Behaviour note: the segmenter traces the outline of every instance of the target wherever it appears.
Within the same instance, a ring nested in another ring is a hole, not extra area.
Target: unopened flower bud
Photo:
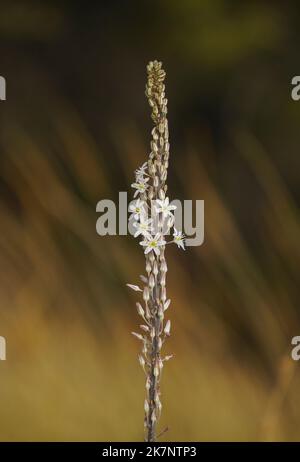
[[[138,314],[142,317],[144,317],[144,310],[139,302],[136,303]]]
[[[171,322],[169,319],[166,324],[164,329],[164,333],[168,336],[170,335],[171,323]]]
[[[152,268],[150,261],[147,259],[146,266],[146,272],[149,274]]]
[[[164,310],[165,312],[168,308],[171,302],[171,301],[169,298],[164,304]]]
[[[152,162],[150,167],[149,165],[148,171],[149,169],[149,175],[153,176],[155,173],[155,167]]]
[[[165,258],[164,257],[161,261],[161,263],[160,267],[161,271],[165,273],[166,271],[167,273],[167,268],[168,270]]]
[[[143,298],[145,302],[149,301],[150,296],[149,291],[149,290],[148,286],[145,286],[144,289],[143,294]]]
[[[157,153],[158,152],[158,148],[156,143],[153,141],[151,143],[151,148],[154,153]]]
[[[155,280],[153,274],[150,274],[149,281],[149,285],[150,289],[153,289],[155,285]]]
[[[144,275],[140,275],[140,278],[143,283],[147,283],[147,279]]]
[[[139,286],[131,284],[126,284],[128,287],[135,291],[142,291]]]
[[[158,140],[159,137],[156,130],[156,126],[152,131],[152,134],[153,140]]]
[[[148,332],[149,331],[149,327],[146,325],[140,325],[140,327],[143,331]]]
[[[145,366],[145,361],[143,356],[141,355],[139,355],[138,360],[139,358],[139,362],[143,369]]]
[[[153,189],[151,188],[149,188],[148,197],[150,201],[153,199],[154,195]]]
[[[159,196],[160,200],[164,200],[165,198],[165,193],[163,189],[160,189],[159,192]]]
[[[160,282],[161,286],[165,286],[166,284],[166,277],[165,273],[162,273],[160,278]]]
[[[146,319],[149,320],[151,316],[151,314],[147,304],[147,301],[146,304],[145,310],[146,314]]]
[[[149,378],[147,378],[145,388],[146,386],[146,390],[149,391],[150,387],[150,382]]]
[[[162,181],[165,181],[167,178],[167,172],[165,169],[161,176]]]
[[[160,306],[158,310],[158,315],[160,319],[163,319],[164,315],[164,311],[161,306]]]
[[[160,414],[162,409],[162,405],[159,399],[159,403],[158,401],[157,406],[159,412]]]
[[[133,332],[131,332],[131,334],[140,340],[144,341],[144,337],[140,334]]]

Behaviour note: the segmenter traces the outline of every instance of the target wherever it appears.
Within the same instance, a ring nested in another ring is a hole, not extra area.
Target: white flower
[[[129,212],[132,212],[130,219],[133,218],[136,220],[139,220],[140,216],[145,213],[146,204],[145,202],[138,198],[135,202],[132,202],[129,206]]]
[[[160,253],[160,246],[162,246],[166,244],[166,242],[161,235],[161,234],[158,233],[154,236],[145,236],[145,240],[140,242],[140,246],[141,245],[145,247],[144,253],[147,254],[152,251],[157,255],[161,254]]]
[[[131,185],[132,188],[136,189],[135,194],[134,192],[134,197],[136,197],[139,193],[143,193],[147,190],[148,186],[146,183],[148,180],[149,182],[149,178],[139,178],[139,180]]]
[[[156,211],[163,214],[163,217],[171,216],[172,217],[173,216],[172,211],[173,209],[174,211],[177,207],[174,205],[170,205],[169,203],[169,199],[167,196],[166,198],[162,200],[158,199],[156,201]]]
[[[126,285],[130,288],[135,291],[142,292],[142,291],[139,286],[130,284],[127,283]]]
[[[133,226],[138,229],[137,230],[134,235],[135,238],[139,236],[140,235],[146,236],[149,235],[150,225],[152,221],[152,219],[146,219],[142,214],[140,217],[140,222],[137,222],[133,223]]]
[[[147,175],[146,171],[148,164],[146,161],[142,166],[135,170],[135,174],[137,179],[143,178],[145,176],[143,175]]]
[[[177,231],[175,227],[173,235],[174,239],[173,242],[177,244],[178,248],[180,248],[180,247],[184,250],[185,250],[185,246],[184,241],[185,237],[183,233],[181,231]]]

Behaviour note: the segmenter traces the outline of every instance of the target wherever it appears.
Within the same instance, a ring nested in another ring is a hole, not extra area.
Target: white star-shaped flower
[[[141,215],[140,218],[140,222],[137,222],[133,223],[133,226],[138,229],[137,230],[134,235],[134,237],[138,237],[140,235],[147,236],[149,235],[150,227],[151,222],[152,224],[152,219],[148,219]]]
[[[158,233],[154,236],[149,235],[145,236],[145,240],[140,242],[140,246],[141,245],[145,247],[144,253],[147,254],[152,251],[157,255],[161,254],[160,253],[160,247],[166,244],[166,241],[165,241],[160,233]]]
[[[148,166],[148,164],[146,161],[142,166],[135,170],[135,174],[137,179],[143,179],[144,175],[147,175],[146,170]]]
[[[184,250],[185,250],[185,246],[184,241],[185,237],[183,233],[181,231],[177,231],[175,227],[173,235],[174,239],[173,242],[177,244],[178,248],[180,248],[180,247]]]
[[[149,178],[145,178],[141,179],[141,177],[138,181],[132,184],[131,185],[132,188],[136,189],[135,194],[134,192],[134,197],[136,197],[139,193],[143,193],[147,190],[148,186],[146,183],[148,180],[149,182]]]
[[[167,196],[166,198],[162,200],[158,199],[156,201],[156,211],[163,214],[163,217],[172,216],[173,216],[172,211],[176,209],[177,207],[174,205],[170,205],[169,203],[169,199]]]
[[[145,214],[146,210],[146,203],[140,199],[139,198],[134,202],[132,202],[129,206],[129,212],[131,212],[130,220],[132,218],[134,218],[135,220],[139,220],[141,216]]]

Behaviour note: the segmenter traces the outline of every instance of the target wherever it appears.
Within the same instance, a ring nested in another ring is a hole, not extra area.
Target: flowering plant
[[[167,102],[164,83],[165,75],[161,62],[155,61],[149,63],[147,67],[148,77],[146,88],[146,94],[149,104],[152,109],[152,118],[154,125],[152,131],[151,150],[148,161],[135,171],[135,181],[131,186],[135,190],[134,195],[135,200],[129,205],[130,218],[136,231],[134,237],[141,238],[140,244],[144,249],[147,276],[142,275],[143,289],[136,285],[126,284],[133,290],[142,292],[143,304],[137,303],[137,310],[144,322],[140,326],[142,333],[131,332],[134,336],[142,342],[142,351],[139,357],[139,361],[146,375],[146,397],[144,406],[145,414],[144,424],[146,435],[146,441],[157,441],[157,422],[160,416],[162,407],[160,396],[160,382],[164,363],[170,359],[172,355],[162,356],[161,350],[166,338],[170,336],[171,328],[170,320],[165,321],[165,313],[170,304],[166,291],[166,281],[167,265],[165,257],[165,246],[170,243],[176,243],[178,247],[184,249],[184,235],[174,227],[174,211],[176,207],[170,203],[167,193],[167,174],[169,162],[169,134],[167,116]],[[173,239],[166,240],[173,228]]]

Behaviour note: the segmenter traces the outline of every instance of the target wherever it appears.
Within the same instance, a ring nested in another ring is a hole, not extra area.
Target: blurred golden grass
[[[31,133],[13,125],[7,126],[2,141],[1,177],[7,188],[6,197],[0,202],[1,226],[0,334],[7,338],[7,362],[0,362],[1,440],[86,440],[121,441],[142,439],[144,378],[136,360],[139,347],[129,333],[137,324],[133,299],[128,293],[124,283],[136,281],[143,268],[143,257],[129,237],[98,237],[95,230],[97,201],[105,197],[115,197],[121,186],[108,172],[108,164],[113,161],[129,182],[132,169],[144,160],[146,149],[133,125],[119,130],[115,156],[101,151],[76,114],[63,111],[55,129],[61,144],[58,156],[52,149],[48,139],[38,140]],[[290,338],[299,322],[290,291],[289,271],[298,269],[299,256],[296,250],[299,221],[298,212],[274,165],[255,140],[239,132],[236,138],[238,151],[264,189],[265,222],[261,223],[270,255],[267,274],[243,237],[233,215],[213,179],[204,166],[194,143],[178,156],[174,155],[173,174],[185,198],[205,200],[205,244],[179,255],[171,250],[169,254],[169,293],[173,303],[169,311],[175,330],[167,349],[176,356],[165,369],[163,380],[163,414],[161,428],[168,424],[170,429],[162,440],[290,440],[299,438],[300,413],[297,392],[299,381],[296,364],[289,359]],[[285,264],[273,267],[273,259]],[[278,228],[283,217],[285,227]]]

